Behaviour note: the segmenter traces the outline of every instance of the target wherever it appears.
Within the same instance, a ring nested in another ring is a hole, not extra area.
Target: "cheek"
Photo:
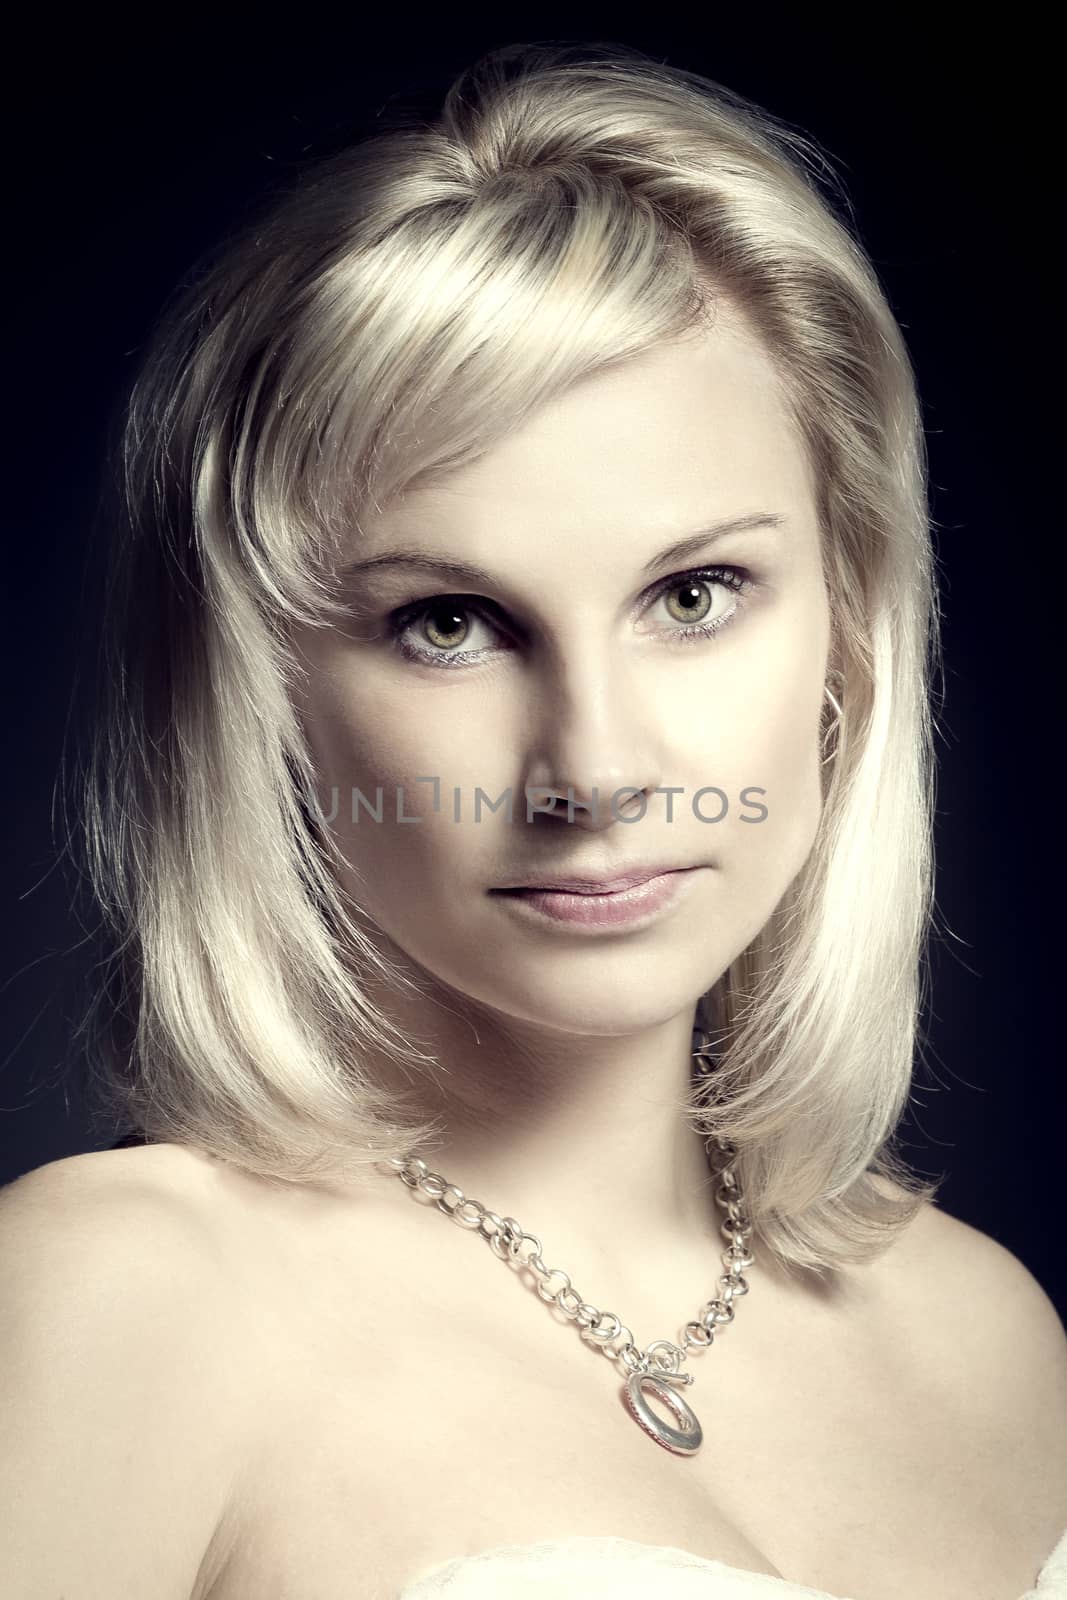
[[[822,807],[822,795],[819,741],[822,675],[814,683],[802,682],[794,691],[765,706],[745,738],[744,753],[734,773],[740,804],[731,814],[725,844],[726,870],[751,893],[757,927],[767,918],[805,862],[817,837]]]
[[[301,713],[316,767],[324,782],[359,787],[372,794],[378,784],[392,794],[401,785],[418,790],[417,778],[436,777],[444,790],[456,785],[470,786],[497,777],[507,742],[490,725],[490,705],[458,684],[435,685],[413,675],[408,682],[396,668],[384,673],[324,647]],[[409,797],[405,809],[415,809]]]
[[[355,693],[336,677],[319,692],[303,719],[318,779],[320,811],[351,869],[346,875],[348,890],[384,930],[396,932],[436,904],[438,912],[449,903],[448,883],[463,858],[484,852],[494,831],[494,813],[484,809],[479,827],[471,827],[471,810],[476,786],[493,798],[509,785],[514,763],[508,764],[503,740],[486,738],[485,728],[468,705],[449,712],[447,692],[424,702],[414,694]],[[460,815],[455,816],[457,789]]]
[[[785,603],[767,609],[727,659],[725,649],[716,691],[695,725],[705,729],[700,741],[700,784],[716,784],[729,799],[729,809],[722,821],[702,826],[700,832],[722,866],[725,885],[739,896],[733,913],[748,934],[758,931],[805,862],[817,836],[822,807],[820,734],[830,619],[820,584],[813,578],[810,584],[798,584]],[[723,804],[716,795],[701,803],[706,814],[714,817]]]

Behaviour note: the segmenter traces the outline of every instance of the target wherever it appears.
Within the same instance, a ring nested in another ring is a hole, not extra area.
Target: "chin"
[[[463,982],[457,975],[449,979],[450,987],[503,1017],[563,1034],[608,1037],[636,1034],[661,1025],[682,1014],[690,1015],[715,978],[699,972],[681,974],[676,966],[644,958],[626,970],[596,973],[588,966],[583,974],[573,962],[568,973],[540,974],[513,968],[494,983],[492,974],[481,970],[476,982]]]

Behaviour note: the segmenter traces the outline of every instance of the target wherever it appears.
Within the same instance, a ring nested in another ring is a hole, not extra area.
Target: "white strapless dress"
[[[620,1537],[585,1535],[523,1544],[501,1545],[475,1555],[452,1558],[419,1575],[402,1589],[399,1600],[526,1600],[586,1600],[601,1593],[614,1600],[850,1600],[774,1576],[747,1571],[673,1547],[644,1544]],[[1035,1578],[1035,1585],[1018,1600],[1067,1600],[1067,1528]]]

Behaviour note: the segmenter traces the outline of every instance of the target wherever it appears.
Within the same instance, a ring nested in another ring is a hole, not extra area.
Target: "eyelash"
[[[469,602],[465,596],[443,593],[412,602],[391,613],[386,620],[392,642],[404,659],[439,668],[449,669],[484,659],[495,652],[486,648],[447,655],[439,651],[421,650],[403,639],[403,635],[412,624],[438,605],[447,602],[455,602],[458,610],[478,616],[490,626],[495,627],[487,605]],[[664,595],[694,582],[726,587],[739,597],[752,588],[752,580],[738,567],[721,565],[687,572],[667,578],[654,592],[650,604]],[[722,631],[744,608],[745,602],[738,599],[737,603],[723,616],[709,623],[684,624],[676,629],[666,629],[672,639],[707,639]]]

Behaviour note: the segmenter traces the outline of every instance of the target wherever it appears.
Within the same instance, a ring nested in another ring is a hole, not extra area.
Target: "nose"
[[[557,668],[550,683],[542,685],[531,722],[532,730],[526,765],[527,816],[545,814],[598,833],[618,822],[637,821],[643,816],[653,793],[663,781],[656,707],[642,698],[637,685],[617,660],[609,664],[594,651]]]

